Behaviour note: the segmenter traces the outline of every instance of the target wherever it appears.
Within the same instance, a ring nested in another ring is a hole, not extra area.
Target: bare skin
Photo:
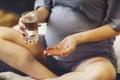
[[[71,72],[63,75],[59,77],[58,77],[53,73],[50,71],[36,60],[33,56],[38,56],[38,53],[41,52],[40,49],[43,51],[42,42],[38,42],[42,45],[38,45],[37,44],[33,45],[26,44],[23,42],[25,41],[20,38],[20,34],[16,31],[12,29],[6,28],[2,28],[1,26],[0,31],[0,38],[1,36],[0,43],[1,46],[0,51],[0,59],[4,61],[12,66],[17,69],[24,72],[32,77],[36,79],[44,80],[70,80],[68,79],[77,80],[110,80],[114,80],[116,75],[114,74],[116,73],[114,68],[110,62],[107,59],[99,57],[90,59],[84,62],[77,67],[74,72]],[[74,48],[70,48],[68,51],[66,48],[67,52],[63,54],[67,54],[74,50]],[[64,43],[65,42],[63,39],[63,43],[62,40],[61,43],[71,46],[69,45],[68,40],[67,43]],[[47,49],[43,52],[47,52],[50,53]],[[58,50],[66,50],[60,48]],[[51,49],[55,51],[52,52],[57,51],[57,50]],[[25,65],[27,67],[25,67],[21,65]],[[93,72],[91,76],[90,77],[91,72]],[[72,41],[72,39],[70,40],[70,36],[69,39],[70,41]],[[57,54],[53,54],[51,55],[55,55]],[[40,54],[41,56],[43,53]],[[59,44],[57,45],[58,47],[59,45]],[[71,44],[72,47],[73,44]],[[63,44],[62,48],[64,46]],[[46,53],[44,53],[44,54],[48,54]],[[40,40],[42,41],[41,38]],[[45,60],[44,57],[43,59]],[[66,40],[66,38],[64,39]],[[74,40],[73,38],[73,42]],[[22,50],[22,54],[21,52]],[[61,56],[63,56],[62,54]],[[103,73],[104,71],[104,75]],[[5,54],[2,54],[3,53]],[[58,78],[55,78],[56,77]],[[50,78],[52,79],[49,79]]]
[[[66,36],[66,38],[61,41],[58,45],[51,47],[50,47],[45,50],[44,51],[44,46],[41,38],[40,38],[38,43],[33,45],[25,44],[26,37],[25,36],[27,35],[25,31],[24,32],[25,27],[21,22],[21,20],[19,21],[20,29],[18,33],[17,31],[12,29],[6,28],[0,28],[0,59],[17,69],[27,74],[36,79],[43,80],[115,80],[116,74],[116,72],[112,64],[107,59],[100,57],[96,57],[89,59],[76,67],[75,71],[68,73],[58,77],[53,73],[50,71],[43,65],[39,62],[37,60],[35,57],[35,56],[39,56],[39,57],[43,62],[46,60],[44,55],[43,54],[43,50],[45,54],[49,56],[55,56],[53,55],[60,56],[66,56],[70,54],[74,51],[78,44],[88,42],[93,42],[103,40],[110,38],[119,34],[119,32],[114,31],[109,25],[105,25],[95,29],[88,31],[71,35]],[[39,15],[44,15],[39,12],[43,11],[47,12],[46,13],[40,22],[45,21],[44,19],[48,17],[49,16],[49,12],[45,9],[47,8],[39,8],[38,11]],[[22,34],[22,38],[21,39],[19,32]],[[99,34],[100,35],[95,35],[95,34]],[[92,34],[92,38],[91,36]],[[108,31],[105,31],[106,30]]]
[[[113,66],[111,64],[107,59],[99,57],[95,57],[97,58],[92,58],[86,61],[81,64],[72,72],[68,73],[56,78],[44,79],[41,80],[75,80],[73,79],[78,80],[115,80],[116,75],[114,74],[116,73]],[[11,80],[20,80],[18,79],[22,80],[20,79],[25,80],[37,80],[30,77],[24,77],[14,73],[10,72],[2,72],[4,73],[0,73],[0,79]],[[94,70],[93,68],[94,66]]]
[[[1,44],[0,49],[0,59],[17,69],[23,72],[24,72],[34,78],[39,79],[48,78],[49,75],[49,77],[53,77],[57,76],[55,74],[51,72],[41,64],[39,63],[35,57],[38,56],[36,57],[40,57],[42,58],[38,58],[45,62],[45,57],[42,52],[43,52],[43,48],[44,49],[42,45],[44,45],[40,42],[42,41],[40,37],[40,39],[38,43],[33,45],[27,44],[25,44],[24,40],[21,38],[19,33],[18,32],[18,31],[8,28],[0,27],[0,46]],[[45,74],[40,74],[43,72],[45,72]]]
[[[77,33],[69,36],[62,40],[58,45],[51,47],[50,47],[45,50],[44,49],[44,54],[51,56],[66,56],[73,52],[77,45],[81,43],[88,42],[93,42],[107,39],[114,36],[119,34],[119,32],[114,31],[109,25],[105,25],[103,26],[102,26],[98,28],[84,32],[80,33]],[[100,58],[95,57],[95,58],[90,59],[86,61],[79,65],[78,66],[75,70],[74,72],[66,74],[60,77],[51,79],[46,79],[49,80],[115,80],[116,74],[116,72],[113,66],[107,59],[99,57]],[[103,31],[107,30],[107,32],[105,32]],[[95,34],[99,34],[100,35],[95,35]],[[93,36],[90,36],[91,35]]]
[[[99,57],[95,57],[97,58],[93,58],[86,61],[79,65],[78,66],[73,72],[68,73],[56,78],[46,79],[43,80],[117,80],[115,79],[116,75],[115,75],[116,73],[113,66],[111,64],[107,59]],[[94,66],[94,70],[93,68]]]

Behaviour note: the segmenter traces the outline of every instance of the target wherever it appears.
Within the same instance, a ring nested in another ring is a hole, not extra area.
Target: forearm
[[[48,18],[50,14],[50,12],[47,8],[43,7],[39,7],[37,10],[39,18],[39,22],[45,22]]]
[[[72,35],[76,40],[79,45],[79,43],[90,42],[94,42],[104,40],[115,36],[119,34],[120,32],[117,32],[110,27],[110,25],[104,25],[98,28],[87,31],[74,34],[75,35]]]

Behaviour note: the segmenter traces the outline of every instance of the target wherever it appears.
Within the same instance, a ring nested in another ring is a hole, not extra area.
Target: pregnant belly
[[[87,30],[91,29],[95,27],[94,24],[91,23],[86,16],[79,12],[77,12],[74,10],[68,7],[58,6],[57,6],[53,8],[50,16],[48,21],[48,25],[46,33],[46,42],[48,46],[52,46],[57,44],[64,38],[69,35],[74,34],[78,32],[86,31]]]
[[[90,22],[86,16],[81,13],[79,12],[81,11],[78,12],[68,7],[58,6],[57,6],[53,8],[52,11],[52,12],[49,19],[48,25],[52,28],[58,31],[67,32],[71,33],[83,31],[88,30],[94,27],[91,22]]]

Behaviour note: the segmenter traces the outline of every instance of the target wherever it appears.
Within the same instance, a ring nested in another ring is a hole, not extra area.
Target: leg
[[[107,59],[100,57],[95,57],[97,58],[93,58],[89,59],[76,67],[77,68],[73,71],[75,72],[72,72],[68,73],[56,78],[46,79],[43,80],[115,80],[116,76],[116,72],[112,64],[111,65],[111,61],[110,63]]]
[[[15,30],[8,28],[0,27],[0,59],[2,60],[13,67],[33,77],[37,79],[41,79],[45,78],[56,77],[56,75],[54,74],[46,68],[35,59],[34,56],[43,56],[42,51],[43,53],[43,46],[41,37],[38,43],[33,45],[27,44],[25,44],[23,40],[20,37],[19,33]],[[45,56],[44,58],[41,58],[45,60]]]
[[[16,69],[4,62],[5,61],[0,60],[0,74],[2,72],[6,72],[10,71],[18,74],[23,76],[27,76],[28,75]]]
[[[28,76],[23,76],[16,74],[12,72],[4,72],[0,73],[0,80],[37,80],[35,79],[34,79]]]

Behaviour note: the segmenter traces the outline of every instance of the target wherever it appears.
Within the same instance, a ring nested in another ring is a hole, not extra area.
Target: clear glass
[[[28,12],[24,12],[22,15],[22,21],[26,27],[26,31],[28,34],[27,38],[28,38],[27,42],[28,44],[32,44],[37,43],[38,39],[39,39],[38,28],[38,15],[36,11],[26,11]]]

